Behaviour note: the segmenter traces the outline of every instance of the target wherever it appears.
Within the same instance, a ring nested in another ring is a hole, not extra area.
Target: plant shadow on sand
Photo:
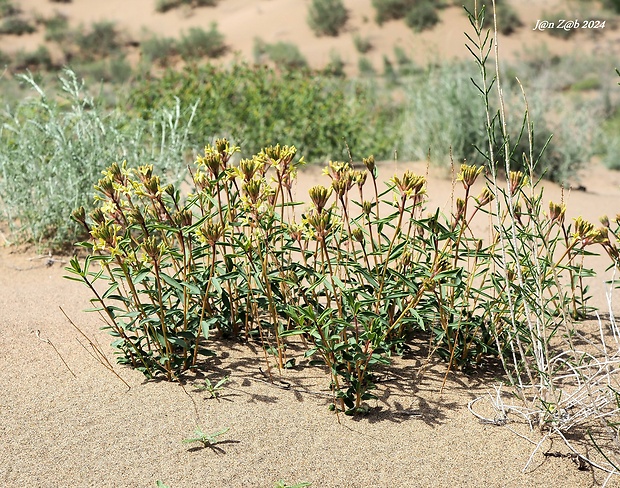
[[[198,402],[233,402],[262,403],[275,405],[291,396],[299,403],[313,401],[317,407],[326,409],[334,403],[334,396],[330,389],[330,373],[325,366],[313,364],[303,354],[305,349],[301,341],[291,341],[288,345],[288,358],[296,360],[294,366],[280,371],[274,366],[274,359],[270,358],[269,373],[260,342],[251,340],[241,344],[236,341],[220,341],[216,348],[217,356],[206,361],[193,373],[185,373],[183,381],[192,397],[199,395]],[[501,370],[494,366],[477,370],[469,376],[461,371],[448,371],[444,362],[435,358],[419,359],[428,356],[427,345],[411,343],[411,348],[406,350],[403,356],[394,356],[392,364],[379,368],[374,376],[376,389],[372,391],[377,398],[367,402],[368,413],[350,418],[357,422],[379,423],[385,421],[396,423],[420,421],[431,427],[438,427],[450,418],[449,412],[461,409],[469,402],[481,394],[481,389],[492,380],[501,380]],[[213,384],[223,378],[230,378],[215,398],[204,394],[197,385],[207,379]],[[412,354],[413,349],[427,352],[423,354]]]
[[[242,441],[234,440],[223,440],[211,445],[205,446],[197,446],[186,449],[188,450],[186,451],[192,453],[202,451],[208,449],[218,454],[223,455],[228,454],[224,449],[220,447],[223,444],[238,444]]]

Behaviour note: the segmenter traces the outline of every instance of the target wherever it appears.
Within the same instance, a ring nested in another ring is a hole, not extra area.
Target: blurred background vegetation
[[[180,179],[188,160],[216,138],[224,137],[241,146],[246,156],[277,142],[295,145],[309,163],[362,158],[372,154],[378,159],[429,159],[432,164],[445,167],[464,161],[483,165],[486,159],[477,149],[485,146],[484,107],[470,78],[475,77],[474,62],[436,59],[423,65],[413,60],[416,54],[400,45],[382,48],[379,65],[375,62],[378,46],[362,29],[350,31],[352,13],[343,0],[310,0],[304,18],[317,40],[346,36],[356,56],[346,58],[334,49],[322,67],[308,61],[299,46],[288,41],[268,42],[259,36],[254,39],[253,59],[220,61],[232,51],[231,34],[222,32],[216,23],[189,29],[176,38],[145,31],[136,39],[109,20],[77,25],[61,13],[45,16],[23,12],[16,0],[0,0],[0,39],[39,35],[42,42],[33,49],[4,52],[0,44],[0,191],[3,217],[21,239],[62,245],[78,237],[66,217],[77,204],[89,204],[93,179],[113,159],[127,159],[130,166],[152,160]],[[620,169],[620,115],[616,76],[607,54],[577,53],[556,54],[542,46],[501,64],[513,135],[515,167],[521,167],[529,143],[517,138],[525,107],[516,77],[523,81],[535,127],[534,157],[549,143],[538,165],[539,173],[548,179],[569,184],[578,182],[578,172],[596,156],[611,168]],[[374,18],[364,18],[364,24],[402,23],[415,33],[432,31],[457,4],[473,10],[474,0],[372,0]],[[613,32],[620,12],[620,4],[612,0],[594,2],[566,1],[563,10],[544,12],[548,20],[587,11]],[[509,0],[499,0],[497,13],[500,32],[508,37],[533,27],[526,26]],[[156,0],[151,7],[155,11],[209,9],[225,1]],[[548,32],[565,36],[586,34],[573,31]],[[69,186],[74,193],[57,190]],[[26,209],[30,201],[37,210]]]

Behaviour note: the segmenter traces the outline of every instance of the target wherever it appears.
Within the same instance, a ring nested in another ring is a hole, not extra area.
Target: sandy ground
[[[274,375],[275,383],[266,382],[264,361],[258,344],[221,343],[216,346],[218,358],[210,361],[201,373],[215,382],[227,375],[231,377],[218,402],[195,388],[201,378],[189,378],[185,385],[145,380],[140,373],[118,366],[113,369],[130,385],[130,389],[92,357],[87,342],[62,315],[60,306],[113,363],[109,340],[96,316],[82,311],[88,307],[88,293],[79,284],[63,279],[63,257],[39,258],[33,249],[0,248],[0,433],[0,487],[154,487],[158,479],[175,488],[201,486],[236,487],[272,487],[281,478],[289,483],[312,482],[314,487],[426,487],[449,486],[525,487],[529,486],[566,487],[597,486],[605,480],[600,471],[579,471],[571,459],[542,456],[546,450],[569,452],[561,442],[546,442],[535,456],[526,473],[522,471],[535,446],[506,428],[480,423],[467,409],[468,402],[498,386],[499,372],[468,376],[450,372],[445,388],[440,390],[447,369],[443,363],[427,363],[423,352],[415,350],[383,371],[370,416],[358,418],[338,417],[329,411],[328,376],[321,368],[309,366],[293,346],[291,354],[298,357],[298,368]],[[582,182],[592,190],[568,194],[569,217],[579,214],[594,220],[605,210],[614,216],[620,200],[620,175],[595,166]],[[214,450],[181,443],[198,424],[210,432],[230,427]],[[430,174],[429,193],[439,198],[428,203],[449,212],[452,183]],[[298,195],[325,179],[316,168],[300,175]],[[522,424],[510,424],[513,430],[537,442],[542,437]],[[548,198],[559,200],[561,189],[547,182],[545,190]],[[398,172],[411,168],[423,174],[425,167],[421,164],[399,164]],[[380,174],[389,178],[394,167],[380,167]]]
[[[394,46],[400,46],[417,62],[422,64],[454,58],[470,60],[471,56],[465,47],[465,31],[471,34],[471,27],[461,7],[451,6],[440,11],[440,22],[434,29],[416,34],[401,21],[389,21],[380,26],[374,22],[375,12],[371,0],[343,0],[350,14],[345,29],[338,37],[316,37],[306,22],[309,0],[222,0],[217,7],[181,8],[162,13],[155,12],[155,0],[75,0],[70,3],[56,3],[45,0],[19,0],[24,15],[34,18],[38,16],[49,17],[57,11],[67,16],[72,26],[86,25],[105,20],[114,21],[119,29],[134,40],[143,39],[150,32],[161,36],[178,37],[192,27],[208,28],[212,22],[216,22],[230,49],[222,61],[227,63],[238,57],[252,61],[254,41],[257,36],[269,43],[284,41],[296,44],[313,68],[322,69],[329,61],[331,51],[338,52],[345,63],[345,72],[356,75],[359,54],[355,49],[353,39],[356,34],[369,39],[374,48],[366,55],[377,71],[382,72],[384,54],[394,62]],[[595,6],[581,5],[573,1],[515,0],[511,2],[524,24],[515,34],[500,39],[500,53],[505,62],[527,52],[535,52],[547,48],[550,53],[563,54],[577,51],[618,54],[620,32],[608,24],[604,31],[581,29],[571,40],[564,40],[534,29],[537,20],[548,18],[550,13],[564,10],[569,17],[583,20],[595,17],[599,10]],[[22,49],[33,50],[43,42],[44,28],[37,33],[21,36],[0,36],[1,49],[10,53]]]
[[[339,417],[328,411],[328,377],[323,369],[311,367],[300,356],[296,370],[275,374],[276,383],[265,382],[265,364],[257,344],[222,343],[216,346],[218,355],[201,373],[215,382],[227,375],[231,377],[218,402],[194,388],[201,378],[189,378],[185,386],[145,380],[140,373],[121,367],[113,368],[131,388],[93,358],[88,344],[60,312],[60,306],[113,363],[110,340],[95,315],[85,313],[90,296],[79,284],[63,279],[66,258],[56,257],[48,265],[33,249],[2,247],[0,253],[0,480],[1,487],[154,487],[158,479],[173,488],[203,486],[232,487],[272,487],[279,479],[289,483],[312,482],[314,487],[530,487],[598,487],[606,477],[599,471],[579,471],[570,459],[542,456],[546,450],[569,452],[561,442],[546,442],[535,455],[526,473],[522,471],[535,446],[506,428],[481,423],[467,410],[467,403],[497,386],[499,373],[470,376],[450,372],[444,389],[445,364],[427,363],[421,351],[398,360],[384,371],[370,415],[359,418]],[[308,0],[223,0],[218,7],[156,14],[153,0],[74,0],[70,5],[40,0],[20,0],[26,14],[50,15],[56,10],[68,15],[73,26],[106,19],[114,20],[134,38],[141,38],[144,28],[162,35],[176,36],[191,27],[217,22],[232,50],[250,59],[254,37],[259,36],[268,42],[295,41],[314,67],[322,67],[336,48],[354,71],[358,59],[351,40],[356,32],[369,37],[376,48],[368,55],[379,70],[385,53],[391,55],[394,45],[400,45],[419,62],[440,58],[468,56],[463,46],[466,19],[456,7],[441,11],[442,23],[433,31],[416,35],[400,23],[373,24],[371,0],[344,0],[351,14],[346,32],[337,38],[315,38],[304,20]],[[514,2],[527,26],[500,44],[507,57],[547,44],[553,52],[606,50],[613,60],[619,33],[611,30],[601,38],[582,33],[568,42],[530,30],[553,2],[524,0]],[[569,219],[581,215],[593,221],[606,212],[611,218],[620,211],[620,175],[594,164],[581,178],[587,191],[565,193]],[[230,428],[215,449],[198,449],[182,442],[199,423],[207,432]],[[450,212],[452,183],[432,172],[428,187],[432,205]],[[42,33],[22,37],[2,36],[1,50],[34,49],[42,40]],[[299,197],[304,198],[308,187],[325,180],[316,167],[300,175]],[[605,309],[603,274],[592,281],[593,304]],[[546,200],[560,201],[563,192],[555,185],[545,182]],[[521,424],[512,424],[511,429],[538,442],[542,436]],[[425,174],[425,164],[398,164],[399,173],[408,168]],[[593,267],[603,272],[605,260],[594,260]],[[381,173],[389,178],[393,167]]]

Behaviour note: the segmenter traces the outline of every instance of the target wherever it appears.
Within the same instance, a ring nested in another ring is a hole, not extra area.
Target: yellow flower
[[[476,201],[478,205],[478,207],[481,207],[488,204],[489,203],[494,200],[494,196],[490,189],[488,188],[484,188],[481,193],[480,193],[476,199]]]
[[[460,170],[459,174],[457,176],[457,181],[463,182],[463,185],[466,190],[470,188],[474,184],[476,180],[483,170],[483,166],[477,167],[473,165],[462,164]]]
[[[579,216],[575,221],[575,231],[573,235],[574,239],[581,242],[582,246],[599,243],[600,244],[609,244],[608,233],[608,229],[604,227],[596,229],[592,223],[586,221]]]
[[[511,171],[509,175],[509,186],[511,194],[515,194],[519,189],[528,184],[529,179],[523,172],[519,171]]]
[[[549,206],[549,217],[552,222],[556,222],[560,224],[564,223],[566,208],[565,204],[556,204],[550,201]]]
[[[316,208],[319,213],[323,211],[332,192],[331,188],[327,188],[321,185],[313,186],[309,191],[309,195]]]
[[[417,175],[410,171],[406,171],[402,177],[402,179],[394,175],[390,181],[397,187],[402,196],[406,196],[407,198],[414,197],[414,198],[425,193],[425,187],[426,181],[425,177]]]

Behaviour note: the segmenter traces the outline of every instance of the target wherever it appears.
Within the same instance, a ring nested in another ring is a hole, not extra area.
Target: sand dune
[[[139,372],[116,366],[115,371],[131,386],[130,390],[91,356],[88,346],[59,310],[60,306],[114,363],[114,357],[97,316],[82,311],[89,306],[87,290],[63,278],[66,257],[40,258],[33,248],[0,247],[0,486],[9,488],[36,487],[154,487],[158,479],[172,488],[207,486],[272,488],[279,479],[289,483],[312,482],[313,488],[433,487],[568,487],[599,486],[606,479],[602,471],[580,471],[568,457],[544,457],[546,451],[570,452],[561,442],[544,442],[526,473],[522,471],[535,446],[504,427],[480,423],[466,408],[469,401],[488,392],[500,382],[494,373],[470,376],[452,371],[442,391],[446,365],[433,361],[427,365],[421,352],[395,361],[379,387],[371,415],[359,418],[341,417],[341,424],[327,408],[329,376],[321,368],[311,367],[297,350],[299,368],[275,376],[289,385],[267,383],[258,344],[218,343],[218,356],[203,374],[215,381],[231,375],[219,402],[194,389],[192,377],[186,386],[145,380]],[[215,20],[233,51],[250,60],[256,35],[269,42],[288,41],[296,43],[315,68],[323,66],[335,48],[349,64],[347,70],[355,73],[358,55],[351,40],[354,33],[369,37],[375,49],[368,55],[378,69],[384,54],[391,55],[394,45],[400,45],[418,61],[469,56],[463,46],[466,19],[456,6],[441,11],[441,23],[435,30],[416,35],[399,21],[376,26],[370,0],[344,0],[351,15],[346,32],[337,38],[315,38],[304,19],[308,0],[221,0],[219,7],[156,13],[153,0],[74,0],[69,5],[41,0],[20,0],[26,15],[51,15],[55,10],[66,14],[74,26],[109,19],[138,40],[146,30],[173,37],[193,26],[207,27]],[[508,59],[527,47],[537,49],[544,41],[553,52],[605,50],[613,61],[620,33],[611,30],[596,39],[584,32],[567,42],[531,30],[535,22],[553,3],[541,0],[512,1],[527,26],[513,36],[501,39],[501,50]],[[545,200],[567,201],[569,219],[581,215],[595,222],[605,212],[611,217],[620,211],[620,174],[593,163],[580,179],[587,191],[566,192],[555,184],[545,183]],[[432,170],[429,179],[429,207],[451,213],[453,184]],[[196,449],[180,442],[191,434],[198,423],[211,432],[230,426],[217,449]],[[42,40],[42,33],[24,37],[2,36],[2,51],[36,47]],[[308,188],[325,180],[316,167],[300,175],[297,197],[306,198]],[[605,273],[591,281],[594,304],[605,309]],[[409,169],[425,174],[425,163],[400,163],[381,166],[383,176]],[[543,437],[523,424],[511,424],[510,429],[537,442]],[[602,273],[606,260],[594,260],[593,266]],[[596,326],[591,321],[582,326],[588,330]]]
[[[374,21],[375,12],[370,0],[344,0],[350,16],[343,33],[337,37],[316,37],[306,23],[308,0],[222,0],[217,7],[183,8],[163,13],[156,13],[154,0],[75,0],[71,3],[54,3],[44,0],[21,0],[20,4],[26,16],[51,16],[57,11],[67,16],[72,26],[87,25],[105,20],[114,22],[133,39],[140,40],[148,31],[161,36],[177,37],[192,27],[208,28],[212,22],[217,22],[219,29],[225,36],[231,51],[221,60],[226,63],[238,56],[251,62],[254,39],[258,37],[269,43],[281,41],[292,42],[298,46],[313,68],[323,68],[329,61],[331,51],[339,53],[346,64],[347,73],[356,74],[359,55],[354,48],[353,36],[358,34],[369,39],[374,48],[366,55],[378,71],[382,69],[384,54],[393,59],[393,46],[401,46],[418,64],[454,58],[467,60],[471,56],[464,46],[465,40],[464,31],[470,31],[470,27],[461,7],[454,6],[440,10],[440,23],[432,30],[416,34],[401,21],[391,21],[379,26]],[[552,53],[564,54],[575,51],[617,53],[620,32],[609,27],[602,36],[594,36],[586,30],[567,41],[553,37],[545,32],[533,31],[537,19],[544,18],[546,12],[558,11],[555,6],[565,4],[561,1],[522,0],[511,2],[525,25],[514,34],[502,38],[500,45],[502,58],[508,61],[528,49],[540,49],[544,43]],[[2,36],[2,49],[10,53],[22,48],[33,49],[44,41],[40,32],[27,36]],[[583,15],[593,15],[586,9]]]
[[[203,373],[214,381],[231,375],[219,402],[194,389],[200,378],[190,378],[185,387],[163,382],[146,382],[140,373],[118,366],[114,370],[131,386],[130,390],[90,355],[86,342],[61,314],[60,306],[113,363],[114,359],[97,315],[84,313],[89,295],[79,284],[63,279],[63,257],[39,258],[33,250],[0,248],[0,347],[3,355],[0,370],[1,412],[0,485],[7,487],[95,487],[153,487],[158,479],[173,487],[219,486],[224,487],[273,487],[278,480],[312,482],[314,487],[421,487],[458,486],[521,487],[530,486],[563,487],[596,486],[605,479],[601,472],[580,471],[568,458],[544,457],[543,451],[569,452],[561,443],[545,442],[525,474],[522,470],[535,447],[506,428],[482,424],[467,410],[468,401],[492,391],[498,380],[492,375],[451,373],[442,391],[446,365],[433,361],[428,365],[422,352],[397,360],[383,373],[389,381],[379,384],[379,400],[370,402],[372,414],[361,418],[341,417],[341,425],[328,409],[328,375],[321,368],[311,367],[294,347],[288,352],[299,360],[296,370],[276,373],[276,384],[267,383],[259,344],[219,343],[216,347],[218,356]],[[582,182],[592,190],[565,195],[570,218],[579,215],[594,220],[605,210],[612,215],[620,200],[620,176],[595,165]],[[197,423],[212,432],[229,426],[217,450],[192,448],[180,441],[191,435]],[[431,173],[428,184],[431,207],[451,212],[452,182]],[[300,175],[296,197],[304,198],[309,187],[327,180],[316,167]],[[382,164],[379,173],[385,177],[408,169],[424,174],[425,164]],[[596,305],[605,307],[603,275],[592,281]],[[523,424],[511,424],[510,428],[537,441],[542,437]],[[556,185],[545,183],[546,199],[560,200],[563,190]]]

